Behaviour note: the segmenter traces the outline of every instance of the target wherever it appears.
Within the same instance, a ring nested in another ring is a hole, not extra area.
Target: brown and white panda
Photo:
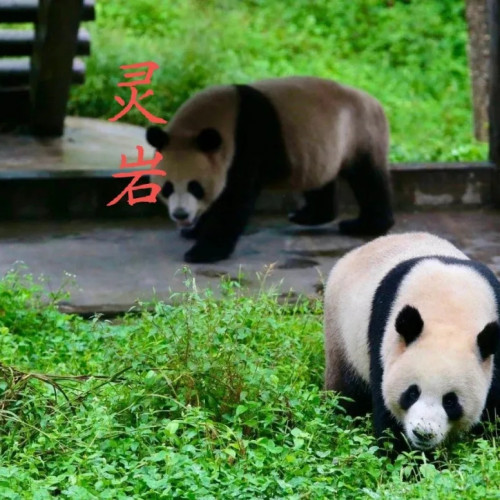
[[[378,235],[385,233],[393,224],[387,159],[389,134],[387,120],[379,102],[366,93],[328,80],[312,77],[290,77],[264,80],[247,85],[227,85],[210,87],[196,94],[182,105],[164,131],[157,126],[149,127],[146,135],[148,142],[163,154],[163,159],[159,167],[166,171],[166,177],[152,177],[152,181],[162,186],[160,199],[167,204],[171,218],[180,224],[182,236],[196,239],[196,243],[185,255],[186,262],[211,262],[229,257],[246,225],[260,191],[267,186],[285,187],[305,194],[305,206],[289,216],[296,224],[315,225],[330,222],[336,217],[335,184],[338,175],[346,176],[360,207],[359,218],[340,222],[340,233]]]
[[[352,251],[338,261],[332,270],[325,291],[325,313],[324,317],[326,362],[325,388],[339,392],[353,400],[348,408],[355,416],[373,410],[376,436],[381,436],[386,429],[391,429],[397,437],[400,445],[407,441],[414,447],[421,449],[433,448],[456,431],[470,429],[482,419],[495,417],[500,411],[500,328],[499,324],[500,284],[492,272],[485,266],[472,260],[447,241],[427,233],[409,233],[381,237]]]

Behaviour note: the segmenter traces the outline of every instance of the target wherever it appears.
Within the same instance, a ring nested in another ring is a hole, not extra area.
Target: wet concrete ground
[[[168,300],[172,292],[185,290],[182,255],[193,243],[181,239],[174,227],[165,217],[152,219],[78,222],[30,222],[4,223],[0,228],[0,276],[12,268],[16,262],[23,261],[34,276],[44,275],[50,289],[56,289],[67,279],[65,272],[75,276],[76,286],[70,286],[71,300],[67,305],[69,309],[86,312],[127,310],[138,300],[148,300],[154,297]],[[216,288],[222,274],[235,278],[242,274],[250,292],[258,290],[262,285],[262,276],[267,273],[265,286],[279,286],[281,291],[312,296],[316,295],[333,264],[344,253],[367,240],[338,236],[335,223],[314,229],[293,226],[284,218],[255,218],[246,235],[241,238],[232,259],[213,264],[190,265],[191,272],[199,288],[210,287]],[[470,256],[488,265],[500,278],[500,212],[476,210],[456,212],[399,213],[393,232],[423,230],[435,233],[450,240]]]
[[[24,135],[2,135],[0,151],[0,172],[36,171],[53,172],[94,171],[105,170],[118,170],[121,154],[129,155],[133,158],[136,154],[136,145],[146,145],[144,128],[124,123],[111,123],[105,120],[77,117],[65,117],[65,136],[58,138],[40,138]]]

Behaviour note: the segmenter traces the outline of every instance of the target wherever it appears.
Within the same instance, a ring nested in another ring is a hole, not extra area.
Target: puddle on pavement
[[[280,232],[285,234],[289,236],[298,237],[326,237],[339,236],[338,229],[329,227],[327,228],[315,228],[301,229],[297,229],[293,227],[286,227],[288,228],[283,228]]]
[[[348,252],[357,247],[353,246],[354,247],[348,248],[321,249],[313,250],[315,249],[309,250],[287,250],[287,253],[291,253],[303,257],[340,257],[344,255]]]
[[[207,268],[203,269],[196,269],[194,274],[210,278],[228,280],[228,281],[241,283],[239,284],[246,286],[251,285],[251,280],[244,277],[237,277],[233,276],[229,273],[223,270],[213,269]]]
[[[319,265],[318,262],[310,259],[294,258],[288,258],[282,263],[277,266],[278,269],[301,269],[313,267]]]
[[[260,232],[260,228],[256,226],[250,225],[245,228],[243,235],[246,236],[253,235]]]

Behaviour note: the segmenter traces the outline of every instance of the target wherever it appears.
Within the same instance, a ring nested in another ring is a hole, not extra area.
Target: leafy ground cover
[[[216,300],[210,292],[199,294],[191,282],[191,292],[172,298],[182,303],[177,306],[155,303],[112,322],[96,318],[88,320],[58,312],[54,304],[60,293],[48,294],[44,288],[10,274],[0,281],[0,457],[0,497],[48,499],[56,496],[75,499],[176,498],[206,499],[225,498],[381,498],[400,499],[499,498],[500,456],[495,432],[486,439],[468,439],[437,451],[432,461],[416,453],[401,455],[394,461],[378,455],[369,418],[354,420],[344,414],[338,397],[321,394],[323,364],[321,303],[284,303],[273,292],[263,292],[256,298],[243,297],[236,283],[221,283],[224,301]]]
[[[152,84],[155,94],[147,100],[147,110],[168,120],[181,103],[196,91],[212,84],[250,81],[261,78],[297,74],[308,74],[331,78],[362,88],[379,98],[387,110],[392,130],[391,160],[396,161],[486,159],[486,146],[473,140],[469,76],[466,49],[467,35],[463,1],[449,0],[358,0],[295,0],[291,2],[276,0],[137,0],[127,1],[108,0],[97,2],[97,20],[88,26],[92,34],[93,54],[88,60],[87,82],[83,87],[73,88],[70,113],[109,119],[121,110],[114,100],[115,93],[128,98],[127,89],[118,90],[116,86],[123,76],[118,66],[149,60],[155,61],[161,67],[154,75]],[[148,124],[140,112],[131,112],[123,119],[142,125]]]

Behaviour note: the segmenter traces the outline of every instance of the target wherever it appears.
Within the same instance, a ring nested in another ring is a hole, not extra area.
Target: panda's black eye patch
[[[463,408],[459,402],[457,394],[454,392],[449,392],[443,396],[442,400],[442,404],[450,420],[457,420],[461,418],[463,414]]]
[[[190,181],[188,184],[187,188],[188,192],[198,199],[202,199],[204,197],[205,193],[204,189],[199,182],[195,181]]]
[[[174,192],[174,188],[172,182],[168,181],[164,184],[161,193],[163,197],[167,198]]]
[[[399,401],[400,406],[403,410],[407,410],[419,399],[421,392],[419,387],[415,383],[406,389],[401,395]]]

